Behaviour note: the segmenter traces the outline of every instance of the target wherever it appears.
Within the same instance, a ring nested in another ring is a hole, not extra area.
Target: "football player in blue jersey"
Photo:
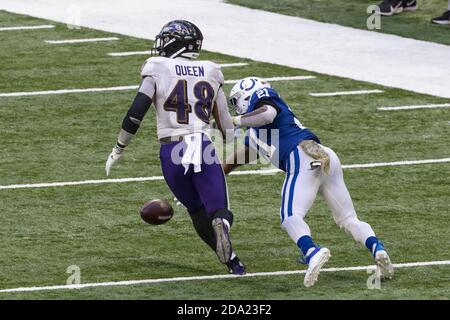
[[[282,189],[282,200],[280,214],[282,228],[286,230],[290,237],[297,245],[303,256],[302,261],[308,265],[303,284],[308,288],[317,281],[320,270],[330,257],[329,249],[317,245],[312,239],[310,229],[304,219],[315,199],[317,193],[321,194],[332,211],[335,222],[353,236],[355,240],[366,246],[374,258],[377,274],[382,280],[392,278],[394,270],[388,254],[382,243],[377,237],[369,224],[359,220],[343,178],[343,173],[339,158],[333,150],[322,145],[318,137],[311,131],[303,126],[286,103],[268,82],[256,77],[249,77],[237,82],[231,90],[229,102],[239,115],[233,118],[234,125],[248,128],[244,148],[228,158],[223,166],[226,174],[242,164],[251,162],[251,150],[256,150],[256,154],[264,157],[287,174]]]

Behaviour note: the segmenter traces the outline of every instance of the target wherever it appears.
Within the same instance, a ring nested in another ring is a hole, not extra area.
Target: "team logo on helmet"
[[[158,55],[171,58],[175,58],[179,56],[185,57],[191,59],[197,58],[201,49],[203,38],[203,36],[199,28],[189,21],[181,20],[174,20],[165,25],[156,37],[154,47],[152,50],[152,55]]]
[[[243,79],[240,83],[240,88],[245,91],[249,91],[253,89],[255,87],[257,79],[251,78],[245,78],[247,79]]]

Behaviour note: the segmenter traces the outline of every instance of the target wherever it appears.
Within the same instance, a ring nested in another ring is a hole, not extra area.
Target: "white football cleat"
[[[323,266],[329,259],[331,257],[330,250],[326,248],[321,248],[309,259],[308,268],[304,278],[304,287],[311,287],[317,282],[320,271]]]
[[[394,268],[391,262],[390,258],[388,254],[385,250],[378,250],[375,254],[375,258],[374,258],[376,265],[376,275],[382,280],[387,280],[392,278],[394,273]]]

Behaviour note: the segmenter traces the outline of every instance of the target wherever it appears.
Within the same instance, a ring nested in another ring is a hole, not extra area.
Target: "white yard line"
[[[164,180],[163,176],[150,176],[148,177],[122,178],[112,179],[86,180],[79,181],[59,182],[40,183],[28,184],[0,185],[0,190],[11,189],[38,188],[84,185],[94,184],[117,183],[152,181]],[[444,163],[450,162],[450,158],[443,158],[439,159],[417,160],[412,160],[392,162],[373,163],[361,164],[342,165],[342,168],[347,169],[367,168],[384,167],[394,166],[413,165]],[[279,173],[283,172],[279,169],[262,169],[258,170],[243,170],[231,172],[230,175],[266,175]]]
[[[93,38],[77,39],[57,40],[45,40],[43,41],[49,44],[66,44],[81,43],[96,42],[109,41],[113,41],[120,40],[119,38],[115,37],[108,37],[104,38]]]
[[[342,165],[342,168],[346,169],[365,168],[385,167],[390,166],[416,165],[428,164],[443,163],[450,162],[450,158],[440,158],[442,159],[438,159],[416,160],[409,160],[393,162],[372,163],[364,164]]]
[[[223,64],[219,64],[219,65],[221,68],[234,67],[248,66],[250,64],[248,63],[225,63]]]
[[[149,279],[139,280],[117,281],[92,283],[69,285],[59,285],[35,287],[23,287],[0,290],[0,293],[29,292],[75,289],[80,289],[96,287],[127,286],[161,283],[169,283],[191,281],[218,280],[227,279],[233,279],[238,280],[242,278],[259,277],[264,277],[283,276],[303,274],[306,273],[306,270],[290,270],[288,271],[262,272],[252,273],[248,273],[242,276],[239,276],[227,274],[204,276],[178,277],[170,278]],[[445,266],[450,265],[450,260],[445,260],[443,261],[434,261],[422,262],[402,263],[394,264],[394,268],[406,268],[432,266]],[[322,272],[336,272],[353,271],[374,270],[376,266],[372,265],[367,266],[346,267],[334,268],[325,268],[320,271]]]
[[[306,80],[310,80],[316,78],[315,76],[280,76],[282,77],[277,77],[265,78],[263,79],[270,82],[281,81],[287,81]],[[225,84],[233,84],[239,81],[241,79],[236,79],[238,80],[225,80]]]
[[[124,178],[110,179],[88,180],[77,181],[63,182],[39,183],[31,184],[24,184],[8,185],[0,186],[0,190],[5,189],[12,189],[35,188],[58,187],[66,186],[70,186],[85,185],[94,184],[117,183],[138,182],[164,180],[164,176],[152,176],[148,177]]]
[[[126,56],[143,55],[150,55],[151,53],[151,51],[149,50],[147,51],[138,51],[120,52],[116,52],[108,53],[109,56],[118,57]]]
[[[439,104],[419,105],[400,106],[386,107],[379,107],[378,110],[385,111],[405,110],[424,109],[442,108],[446,108],[450,107],[450,103],[447,103],[443,104]]]
[[[33,26],[23,26],[5,27],[0,27],[0,31],[10,31],[23,30],[27,30],[46,29],[50,29],[56,27],[53,25],[37,25]]]
[[[70,89],[52,90],[42,91],[20,92],[4,93],[0,93],[0,97],[18,97],[23,96],[46,95],[60,94],[75,93],[83,93],[96,92],[115,91],[134,90],[138,88],[138,85],[131,85],[129,86],[121,86],[111,87],[97,88],[75,89]]]
[[[23,96],[46,95],[58,94],[77,93],[102,92],[109,91],[119,91],[134,90],[138,88],[138,85],[131,85],[127,86],[120,86],[110,87],[96,88],[74,89],[70,89],[50,90],[42,91],[20,92],[0,93],[0,97],[18,97]],[[266,78],[267,81],[286,81],[305,80],[314,79],[314,76],[290,76],[286,77],[280,77]],[[238,79],[236,80],[226,80],[224,84],[233,84],[240,80]]]
[[[381,93],[385,91],[376,89],[374,90],[367,90],[347,91],[339,92],[319,93],[309,93],[310,96],[319,97],[341,96],[344,95],[359,95],[366,94]]]

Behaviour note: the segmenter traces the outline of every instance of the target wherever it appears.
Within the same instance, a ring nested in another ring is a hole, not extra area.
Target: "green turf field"
[[[230,3],[279,13],[289,15],[301,17],[323,22],[332,23],[367,30],[367,26],[366,21],[369,16],[366,12],[369,5],[377,5],[382,1],[372,0],[278,0],[265,1],[244,0],[225,0]],[[405,12],[389,17],[381,17],[381,29],[374,32],[388,33],[410,38],[446,44],[450,44],[450,26],[441,26],[430,23],[431,19],[441,15],[447,8],[447,1],[443,0],[418,0],[418,10],[414,12]]]
[[[140,220],[138,209],[147,199],[172,197],[164,181],[150,181],[23,189],[0,189],[0,289],[66,284],[68,265],[80,266],[82,283],[226,274],[227,270],[218,261],[215,255],[197,236],[186,213],[178,206],[174,217],[167,225],[151,226]],[[249,66],[223,69],[225,79],[237,79],[252,75],[267,77],[295,75],[315,75],[315,80],[274,82],[274,86],[295,111],[304,124],[316,132],[324,144],[334,148],[344,164],[450,158],[450,110],[446,109],[385,112],[377,111],[377,107],[438,103],[448,103],[448,100],[401,90],[208,52],[203,52],[201,58],[219,62],[250,62]],[[2,146],[0,161],[0,185],[105,179],[104,163],[115,141],[123,117],[135,94],[135,90],[126,91],[18,97],[0,97],[0,130]],[[372,225],[389,250],[394,263],[449,260],[450,163],[345,170],[345,178],[360,217]],[[69,299],[388,299],[450,299],[450,265],[398,269],[394,280],[381,284],[381,290],[368,290],[366,284],[368,274],[364,271],[323,273],[315,287],[309,289],[303,288],[303,275],[225,279],[69,290],[11,293],[0,293],[0,299],[64,298]],[[149,50],[150,41],[87,29],[71,30],[62,24],[56,24],[56,29],[0,32],[0,93],[80,88],[122,86],[139,84],[139,71],[145,56],[111,57],[108,52]],[[283,175],[277,174],[268,176],[231,176],[228,181],[235,222],[232,233],[234,247],[250,273],[306,269],[295,262],[299,252],[279,224],[279,204]],[[372,261],[367,251],[336,227],[324,202],[318,198],[307,219],[318,243],[330,248],[333,256],[326,267],[346,267],[370,265]],[[110,178],[160,176],[154,110],[150,112],[120,163],[113,168]],[[321,98],[308,96],[308,92],[327,92],[359,89],[383,89],[384,93],[367,95]],[[0,26],[47,24],[51,22],[0,11]],[[48,45],[43,40],[97,37],[118,36],[120,41],[78,44]],[[229,92],[231,85],[225,85],[225,92]]]

